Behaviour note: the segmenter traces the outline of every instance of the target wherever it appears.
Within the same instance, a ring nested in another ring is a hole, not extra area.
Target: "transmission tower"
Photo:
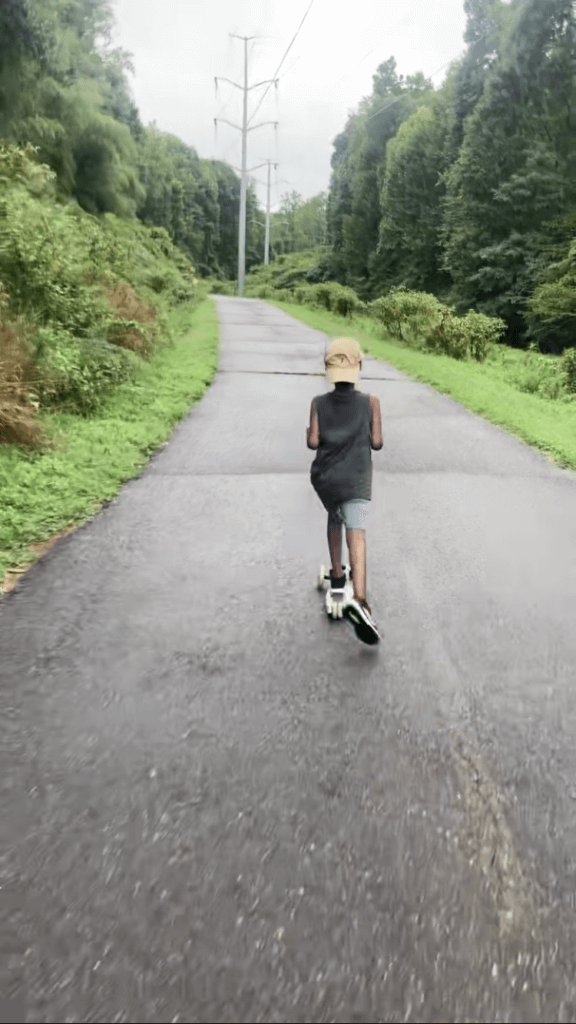
[[[247,136],[248,132],[272,123],[276,129],[278,122],[268,121],[248,128],[248,92],[263,85],[272,84],[277,85],[278,79],[267,80],[251,86],[248,85],[248,42],[255,37],[243,37],[231,34],[231,38],[237,38],[244,41],[244,85],[242,86],[226,78],[215,78],[216,88],[219,80],[225,81],[239,89],[243,92],[243,119],[242,126],[237,125],[223,118],[214,118],[215,125],[221,121],[242,132],[242,168],[233,168],[241,173],[241,187],[239,229],[238,262],[238,275],[237,292],[239,296],[243,295],[245,276],[246,209],[247,175],[260,167],[265,166],[265,162],[253,168],[247,169]]]

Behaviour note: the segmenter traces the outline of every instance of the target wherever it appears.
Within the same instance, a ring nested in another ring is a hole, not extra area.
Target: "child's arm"
[[[371,449],[378,450],[382,449],[383,444],[380,401],[377,396],[370,394],[370,401],[372,414],[371,425]]]
[[[319,427],[317,415],[315,407],[314,400],[312,400],[310,412],[310,424],[307,430],[307,446],[311,449],[317,449],[319,446]]]

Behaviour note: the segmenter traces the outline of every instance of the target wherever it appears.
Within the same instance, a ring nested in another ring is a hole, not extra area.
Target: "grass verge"
[[[202,397],[215,375],[218,363],[219,329],[216,306],[212,299],[204,299],[200,304],[180,306],[170,314],[168,325],[175,343],[161,350],[149,363],[144,363],[137,382],[118,389],[97,414],[87,419],[64,413],[44,413],[40,418],[59,440],[54,451],[28,451],[16,445],[0,446],[0,594],[10,590],[34,560],[60,536],[92,518],[105,503],[116,497],[125,482],[139,473],[152,455],[170,436],[175,426]]]
[[[422,352],[398,341],[386,338],[376,323],[365,318],[346,318],[296,304],[266,300],[302,322],[331,336],[354,336],[364,351],[376,359],[390,364],[414,379],[431,385],[434,389],[451,397],[463,406],[543,453],[562,467],[576,470],[576,400],[548,399],[539,395],[522,392],[514,382],[521,377],[520,371],[527,357],[526,353],[497,346],[489,359],[484,364],[473,361],[458,361],[446,356]]]

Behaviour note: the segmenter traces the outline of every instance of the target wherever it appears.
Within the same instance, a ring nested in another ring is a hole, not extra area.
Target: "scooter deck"
[[[325,604],[327,615],[333,619],[340,619],[343,617],[342,612],[343,605],[353,596],[353,588],[351,580],[351,571],[349,566],[343,566],[344,573],[346,582],[343,590],[334,590],[329,585],[325,595]],[[318,583],[318,589],[324,591],[326,580],[330,585],[330,573],[323,564],[320,568]]]

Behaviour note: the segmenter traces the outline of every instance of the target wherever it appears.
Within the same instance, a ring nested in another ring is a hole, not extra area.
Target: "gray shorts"
[[[344,525],[347,530],[366,530],[367,521],[369,515],[370,501],[365,499],[354,499],[343,503],[333,512],[329,512],[329,523],[336,527]]]

